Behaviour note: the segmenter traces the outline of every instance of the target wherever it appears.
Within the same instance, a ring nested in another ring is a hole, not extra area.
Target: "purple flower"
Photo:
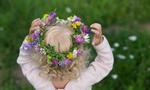
[[[81,21],[82,20],[78,17],[77,16],[73,22]]]
[[[34,39],[37,39],[39,37],[40,33],[39,31],[34,31],[36,32],[32,33],[31,37]]]
[[[48,19],[49,21],[53,20],[56,16],[56,14],[57,13],[53,12],[49,14]]]
[[[72,61],[66,58],[64,61],[64,64],[67,65],[71,64],[72,62]]]
[[[89,34],[90,32],[89,28],[87,27],[89,26],[84,25],[83,24],[81,28],[83,33]]]
[[[84,43],[84,38],[79,35],[76,35],[75,38],[76,42],[80,44]]]
[[[65,65],[63,61],[59,61],[59,66],[64,67]]]
[[[81,50],[77,50],[77,55],[81,55],[82,53],[82,51]]]
[[[59,66],[64,67],[71,64],[72,62],[72,61],[66,58],[67,59],[63,59],[65,60],[59,62]]]
[[[52,61],[52,65],[58,65],[59,64],[58,60],[54,59]]]
[[[23,43],[23,48],[24,50],[28,50],[28,49],[32,48],[32,47],[31,43]]]

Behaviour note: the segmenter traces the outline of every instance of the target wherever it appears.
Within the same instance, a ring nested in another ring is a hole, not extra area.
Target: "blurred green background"
[[[80,17],[81,17],[84,22],[89,25],[95,22],[102,23],[104,35],[108,38],[114,54],[115,60],[114,68],[110,74],[102,81],[98,84],[94,85],[93,90],[150,90],[150,5],[150,0],[0,0],[0,90],[34,90],[32,86],[28,83],[21,73],[20,68],[17,64],[16,61],[18,54],[19,50],[18,50],[25,36],[28,32],[30,25],[31,21],[37,18],[42,17],[44,13],[47,13],[56,9],[57,14],[61,18],[65,18],[71,15],[75,14]],[[96,56],[94,54],[90,56]]]

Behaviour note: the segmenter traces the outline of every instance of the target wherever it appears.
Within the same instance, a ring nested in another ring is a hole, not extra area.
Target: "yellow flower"
[[[70,51],[67,56],[68,59],[73,59],[73,55]]]
[[[72,27],[76,29],[77,27],[78,26],[74,23],[72,23]]]
[[[26,37],[25,41],[26,40],[28,42],[32,42],[34,40],[30,37]]]
[[[80,26],[81,24],[80,20],[79,22],[78,20],[76,23],[76,26]]]
[[[42,19],[45,20],[49,15],[48,14],[44,14]]]

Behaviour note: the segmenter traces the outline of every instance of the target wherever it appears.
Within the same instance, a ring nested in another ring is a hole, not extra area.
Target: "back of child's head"
[[[90,52],[87,50],[83,49],[83,46],[82,46],[79,48],[83,50],[82,55],[78,58],[77,59],[79,60],[74,60],[74,62],[72,64],[59,69],[54,67],[49,66],[46,62],[47,62],[47,58],[46,58],[42,56],[43,57],[41,61],[41,66],[42,72],[40,73],[42,76],[46,76],[50,78],[50,80],[69,80],[78,78],[78,75],[79,77],[81,71],[84,70],[87,62],[86,59],[88,59],[88,55],[86,55]],[[45,34],[45,39],[44,39],[46,44],[50,44],[50,45],[55,47],[55,51],[58,52],[67,52],[71,49],[73,44],[72,37],[73,32],[72,28],[65,24],[57,23],[56,25],[48,27],[47,28],[48,31]]]

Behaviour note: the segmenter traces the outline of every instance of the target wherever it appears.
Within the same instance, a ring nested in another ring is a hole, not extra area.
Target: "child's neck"
[[[67,84],[68,84],[69,80],[62,80],[64,81],[58,80],[53,80],[52,82],[54,86],[56,89],[56,90],[59,89],[64,89]]]

